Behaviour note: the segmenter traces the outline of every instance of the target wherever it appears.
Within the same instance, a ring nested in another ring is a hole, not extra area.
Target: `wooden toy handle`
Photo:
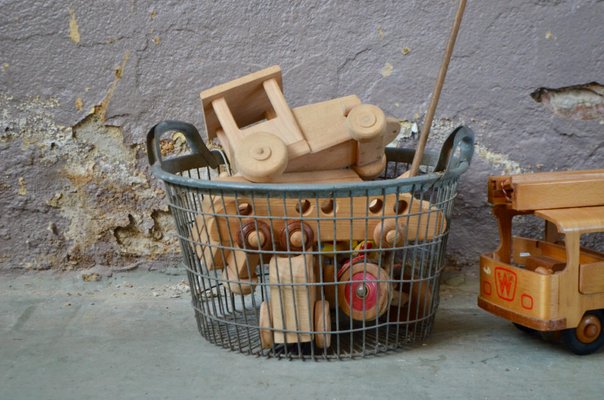
[[[466,4],[466,0],[460,0],[451,32],[449,38],[444,56],[435,85],[434,92],[426,116],[422,129],[410,171],[409,176],[416,176],[423,157],[427,140],[442,88],[446,75],[449,63],[455,44],[457,36],[462,19]]]

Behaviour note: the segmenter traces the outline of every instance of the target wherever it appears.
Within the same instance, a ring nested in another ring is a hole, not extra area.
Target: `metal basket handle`
[[[459,126],[450,134],[442,145],[438,160],[434,172],[444,172],[445,177],[458,172],[457,169],[460,168],[464,170],[468,168],[474,152],[474,132],[469,128],[465,126]],[[460,157],[455,157],[458,148],[460,151]]]
[[[149,164],[153,166],[157,162],[159,162],[161,169],[170,173],[175,173],[197,168],[210,167],[214,169],[218,168],[220,162],[216,156],[204,144],[198,131],[193,125],[182,121],[167,120],[159,123],[152,127],[148,132],[146,145]],[[163,159],[161,155],[160,144],[161,135],[170,131],[177,131],[182,133],[185,137],[191,153],[184,156],[168,159]]]

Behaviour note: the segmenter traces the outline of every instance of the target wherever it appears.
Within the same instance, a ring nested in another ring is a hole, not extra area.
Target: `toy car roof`
[[[598,206],[594,207],[582,207],[540,210],[535,210],[534,214],[551,222],[557,226],[559,232],[564,234],[574,232],[581,234],[599,232],[604,232],[604,206]]]
[[[263,89],[263,82],[275,78],[279,86],[283,90],[282,83],[281,68],[276,65],[271,67],[258,71],[237,79],[219,85],[201,92],[200,97],[201,97],[207,131],[209,139],[215,138],[217,129],[221,129],[220,122],[213,109],[212,102],[218,98],[224,98],[234,114],[233,116],[239,126],[242,127],[266,118],[267,111],[271,110],[272,106],[268,98]]]

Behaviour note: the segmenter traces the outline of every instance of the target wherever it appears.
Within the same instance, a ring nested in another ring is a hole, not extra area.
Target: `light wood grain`
[[[274,343],[295,343],[312,341],[312,334],[306,333],[300,333],[300,331],[310,332],[314,330],[314,310],[316,298],[316,288],[307,284],[316,281],[314,274],[313,257],[310,253],[294,257],[273,257],[269,263],[270,305],[270,312],[274,333]]]
[[[293,113],[299,126],[300,126],[309,145],[312,153],[317,153],[321,151],[351,140],[350,134],[346,122],[347,111],[362,103],[356,95],[352,95],[293,108]]]
[[[604,293],[604,261],[580,265],[580,272],[579,289],[582,294],[594,294],[598,293],[600,294]]]
[[[231,110],[237,110],[238,114],[238,126],[246,126],[255,122],[265,119],[267,110],[272,109],[269,99],[264,92],[263,82],[267,80],[274,79],[281,88],[282,84],[281,70],[279,66],[273,66],[231,81],[218,85],[206,90],[202,91],[200,95],[209,139],[216,137],[216,130],[223,129],[213,109],[212,105],[213,101],[220,98],[224,98]]]
[[[296,172],[286,173],[274,177],[266,181],[269,183],[281,183],[304,184],[319,184],[353,182],[359,182],[363,180],[351,169],[338,169],[336,170],[315,171],[307,172]],[[251,182],[242,176],[237,174],[232,176],[218,178],[217,181],[230,182]]]
[[[369,240],[373,238],[375,226],[391,218],[399,227],[399,231],[410,241],[430,240],[444,232],[446,228],[446,222],[442,211],[430,206],[429,202],[416,199],[406,192],[402,194],[372,197],[334,198],[331,208],[336,211],[325,212],[322,206],[325,199],[310,199],[308,207],[303,213],[299,212],[304,199],[254,198],[239,197],[237,204],[234,199],[225,198],[225,208],[216,211],[233,217],[215,217],[215,223],[208,230],[212,240],[218,241],[222,238],[236,237],[241,226],[247,222],[246,218],[255,218],[262,219],[270,216],[273,232],[279,232],[288,221],[301,219],[312,228],[315,234],[315,239],[320,241]],[[242,218],[238,216],[238,205],[249,204],[253,209],[253,213]],[[397,215],[399,207],[402,211]],[[371,217],[365,220],[365,216]]]

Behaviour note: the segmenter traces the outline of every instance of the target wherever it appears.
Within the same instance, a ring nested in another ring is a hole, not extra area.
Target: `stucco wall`
[[[140,263],[176,261],[178,249],[160,183],[149,177],[144,144],[147,128],[163,119],[181,119],[203,127],[198,94],[203,89],[276,63],[284,70],[285,93],[292,107],[353,93],[404,120],[421,123],[430,98],[457,1],[248,1],[94,1],[4,1],[0,2],[0,268],[83,268],[95,265],[127,266]],[[429,144],[436,147],[451,128],[464,122],[477,133],[477,151],[471,170],[463,177],[449,244],[450,262],[476,264],[478,253],[496,247],[496,229],[486,202],[485,179],[491,173],[603,167],[603,117],[585,121],[558,117],[528,96],[536,87],[558,87],[604,80],[604,1],[525,0],[499,1],[469,1]]]

